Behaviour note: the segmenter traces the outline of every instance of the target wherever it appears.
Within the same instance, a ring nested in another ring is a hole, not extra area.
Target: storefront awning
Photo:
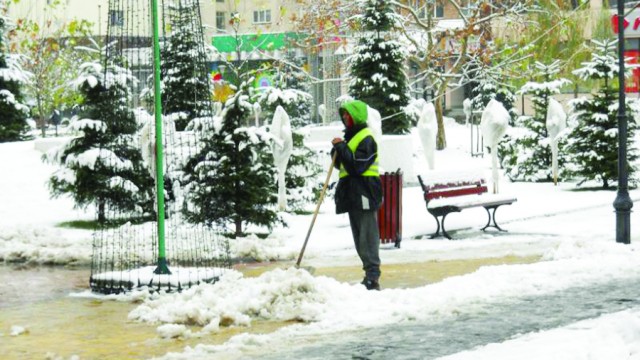
[[[220,53],[219,57],[222,58],[235,60],[239,51],[242,59],[263,59],[272,58],[275,56],[280,56],[287,48],[291,48],[291,42],[299,37],[297,34],[292,32],[286,33],[271,33],[245,34],[236,36],[228,35],[212,36],[212,44]]]

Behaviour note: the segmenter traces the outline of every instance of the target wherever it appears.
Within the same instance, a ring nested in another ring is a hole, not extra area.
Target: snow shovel
[[[320,194],[320,196],[309,227],[308,231],[298,258],[296,264],[296,268],[300,268],[301,261],[312,230],[326,191],[329,183],[330,179],[336,160],[337,152],[334,152],[329,170],[327,176]]]

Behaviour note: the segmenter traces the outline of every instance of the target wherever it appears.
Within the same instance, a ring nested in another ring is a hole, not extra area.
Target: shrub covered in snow
[[[28,81],[28,73],[24,72],[21,67],[16,56],[6,52],[7,47],[5,43],[5,32],[7,29],[8,18],[0,15],[0,123],[0,142],[24,140],[29,138],[28,132],[29,128],[27,121],[28,108],[23,102],[23,96],[20,87]]]
[[[128,107],[129,99],[128,81],[132,81],[131,74],[126,70],[115,65],[108,66],[106,70],[98,63],[86,63],[81,66],[81,76],[73,82],[85,98],[80,107],[79,116],[75,118],[71,126],[74,130],[80,131],[82,135],[72,139],[60,148],[45,156],[44,158],[58,164],[62,167],[52,175],[49,182],[50,190],[53,196],[69,195],[74,199],[76,206],[82,208],[92,204],[98,209],[98,220],[103,222],[116,212],[134,212],[140,215],[153,212],[153,190],[154,184],[143,162],[136,135],[138,127],[133,111]]]
[[[249,102],[248,83],[244,81],[235,94],[225,104],[221,116],[213,118],[214,125],[201,133],[202,147],[187,163],[182,181],[184,185],[185,200],[183,211],[187,220],[192,223],[218,224],[224,226],[230,223],[235,226],[234,234],[239,237],[243,232],[243,224],[248,223],[270,227],[277,221],[277,215],[274,208],[277,201],[276,188],[276,172],[269,146],[271,136],[264,127],[244,127],[253,110],[253,105]]]
[[[508,140],[502,143],[499,150],[502,164],[506,174],[511,180],[530,181],[553,181],[551,145],[547,135],[546,117],[550,98],[554,94],[558,94],[563,86],[571,82],[565,78],[553,79],[559,71],[560,64],[557,60],[551,64],[536,63],[537,75],[542,81],[538,82],[528,82],[520,90],[520,94],[530,94],[533,103],[535,114],[531,116],[523,116],[517,119],[514,127],[507,132]],[[561,155],[559,161],[560,167],[565,162]],[[562,154],[562,142],[559,143],[560,154]]]
[[[570,163],[565,172],[567,176],[577,177],[583,181],[588,180],[595,180],[601,182],[604,188],[608,188],[612,182],[618,180],[618,130],[617,117],[619,100],[617,94],[618,90],[614,85],[618,75],[617,41],[608,40],[603,41],[594,41],[596,48],[590,61],[583,63],[583,67],[573,72],[584,80],[595,80],[600,82],[600,90],[590,97],[581,97],[570,102],[571,110],[571,122],[576,123],[568,139],[567,153],[570,157]],[[634,163],[638,158],[638,152],[634,145],[634,136],[638,126],[633,120],[635,109],[628,103],[626,113],[632,121],[628,121],[627,154],[629,175],[631,179],[636,170]]]

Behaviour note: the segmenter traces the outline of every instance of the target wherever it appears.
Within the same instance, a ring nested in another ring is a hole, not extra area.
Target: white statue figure
[[[222,112],[223,106],[224,105],[220,102],[214,102],[213,106],[214,110],[214,116],[220,116]]]
[[[156,176],[156,126],[155,119],[153,116],[147,115],[144,124],[140,131],[140,148],[142,157],[151,175],[155,180]],[[166,174],[169,166],[168,158],[171,157],[173,144],[176,132],[174,119],[169,116],[163,116],[162,127],[163,149],[164,158],[163,161],[163,174]]]
[[[285,176],[287,165],[293,149],[293,141],[289,115],[286,112],[281,106],[278,106],[275,112],[270,130],[274,138],[272,145],[272,150],[274,158],[274,163],[278,172],[278,208],[281,212],[286,210],[286,195]]]
[[[381,114],[375,109],[371,107],[367,106],[367,125],[370,129],[372,133],[378,147],[380,147],[382,139],[381,121]]]
[[[435,166],[434,157],[436,144],[437,124],[436,114],[434,106],[432,103],[427,103],[422,109],[417,126],[419,136],[422,144],[424,155],[428,164],[429,169],[433,170]]]
[[[256,101],[253,105],[253,110],[255,118],[255,126],[258,127],[259,127],[259,117],[262,110],[261,105],[257,102]]]
[[[417,98],[419,99],[412,99],[407,106],[405,111],[411,118],[416,123],[418,122],[421,114],[423,110],[427,103],[426,99],[421,98]]]
[[[318,113],[322,120],[322,124],[326,124],[326,108],[325,104],[320,104],[318,107]]]
[[[463,109],[465,116],[465,124],[467,124],[470,122],[473,110],[473,103],[471,99],[467,98],[465,98],[463,102]]]
[[[420,113],[422,112],[424,108],[428,103],[425,99],[421,98],[419,98],[412,101],[411,100],[411,105],[413,105]]]
[[[550,98],[547,113],[546,125],[552,152],[552,169],[554,181],[554,184],[557,185],[558,171],[558,143],[560,139],[560,134],[566,127],[566,120],[567,116],[561,104],[553,98]]]
[[[483,137],[491,149],[492,161],[493,193],[498,193],[498,183],[499,179],[498,172],[498,159],[497,148],[499,143],[505,134],[508,127],[510,116],[508,112],[500,102],[494,99],[492,99],[487,105],[483,112],[480,125]]]

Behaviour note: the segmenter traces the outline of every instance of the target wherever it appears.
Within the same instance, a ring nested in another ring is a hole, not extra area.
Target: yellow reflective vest
[[[372,131],[368,128],[362,128],[347,144],[348,148],[350,149],[353,154],[355,154],[357,148],[362,140],[369,136],[373,137]],[[369,168],[362,173],[361,176],[379,176],[378,163],[378,155],[376,152],[374,161],[369,167]],[[349,175],[342,163],[340,166],[339,178],[343,178]]]

